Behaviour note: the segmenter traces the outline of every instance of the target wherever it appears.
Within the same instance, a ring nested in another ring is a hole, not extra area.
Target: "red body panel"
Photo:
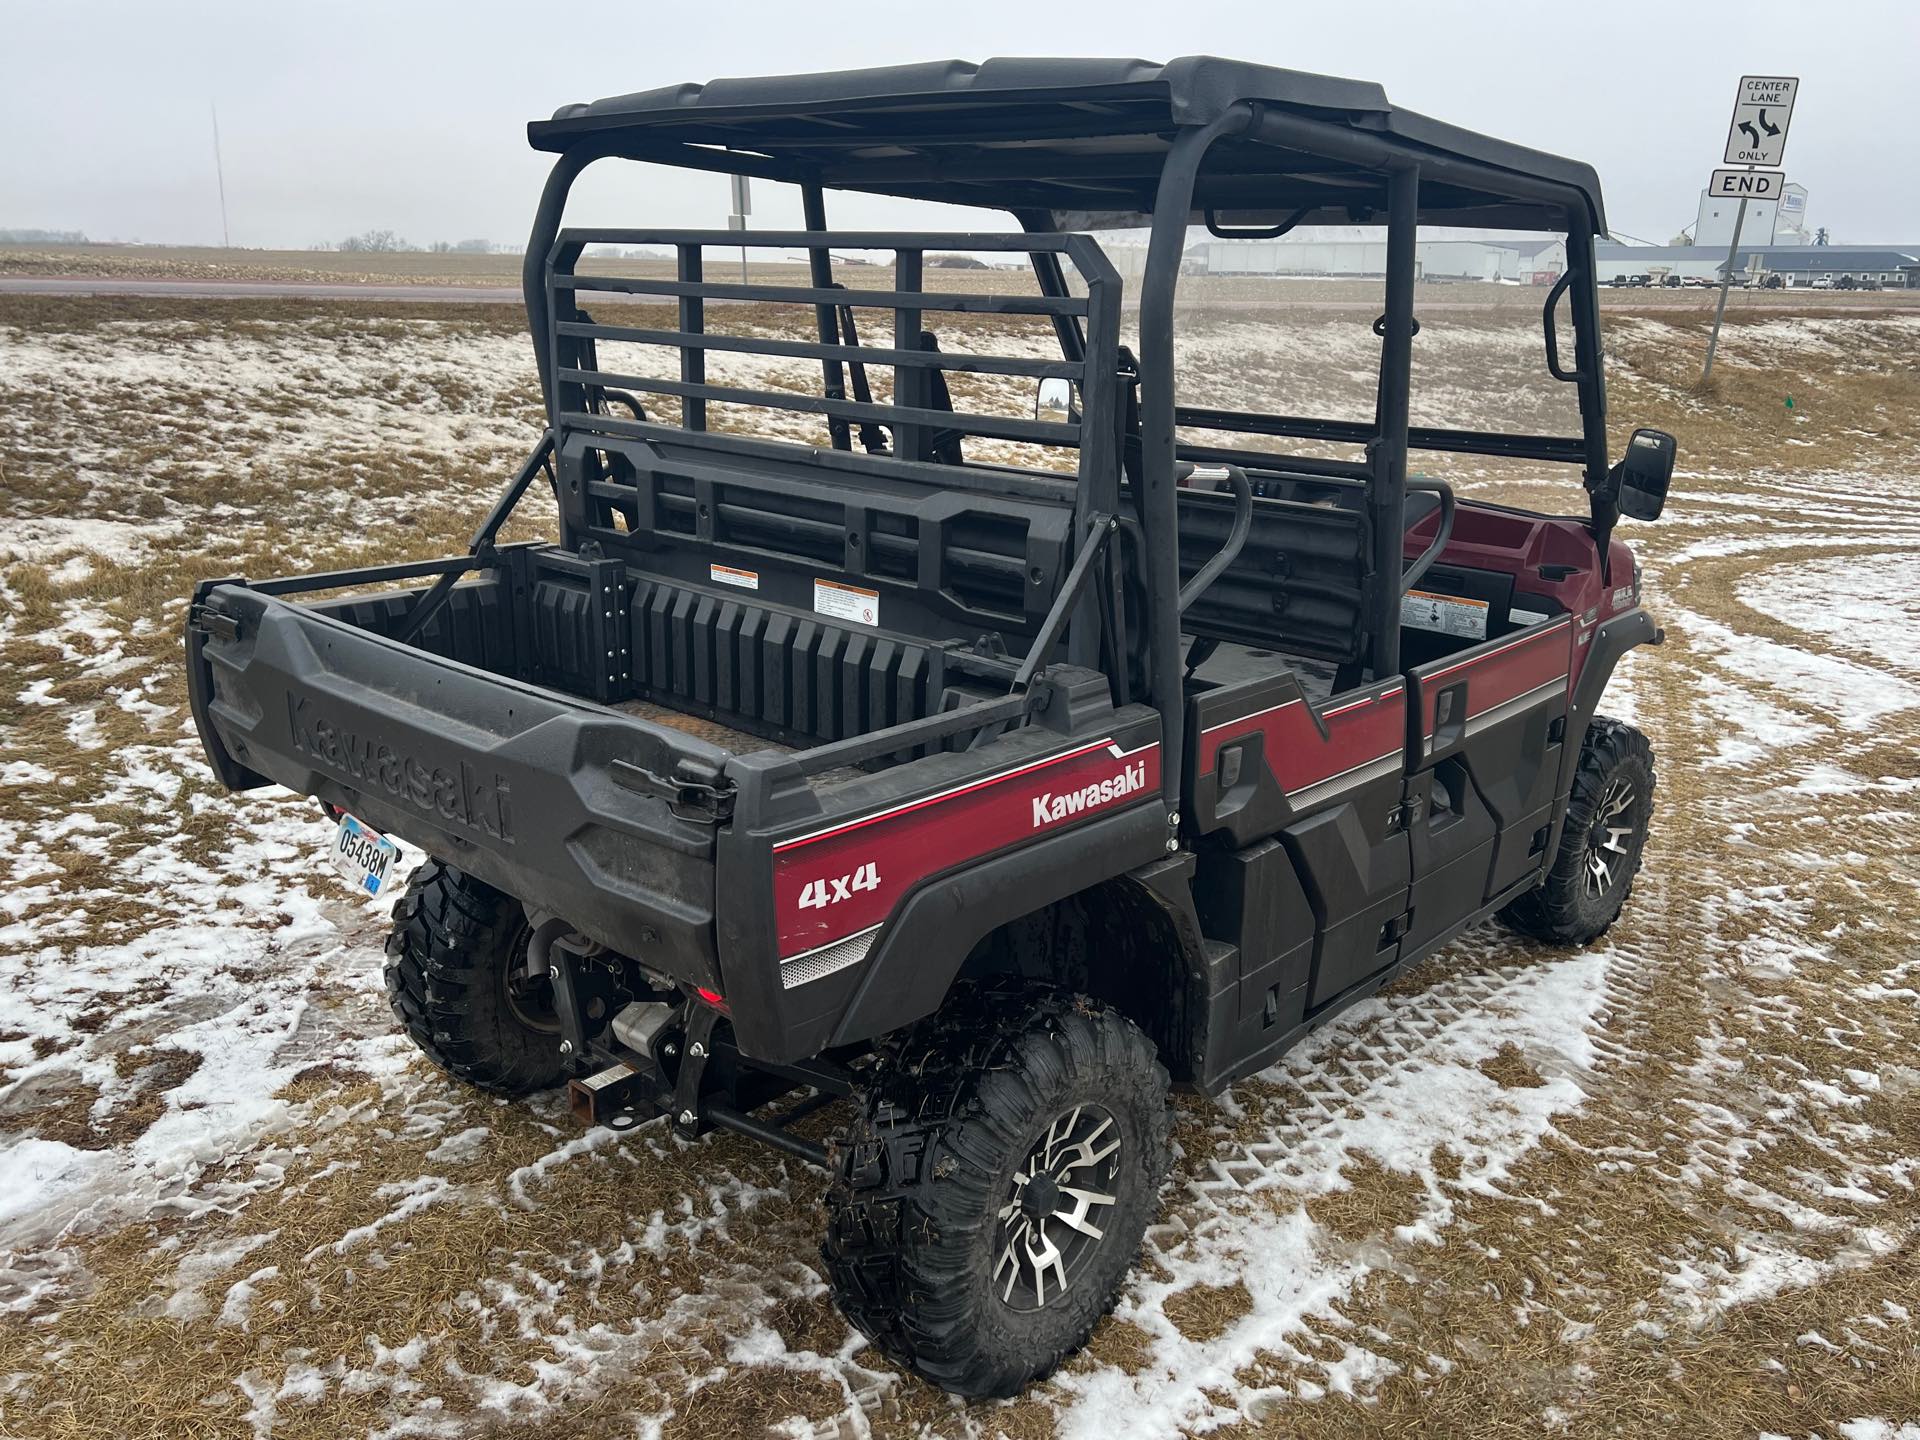
[[[1406,744],[1406,692],[1402,687],[1379,694],[1335,703],[1319,715],[1327,730],[1323,736],[1305,699],[1297,699],[1204,729],[1199,739],[1199,765],[1202,773],[1213,769],[1222,746],[1256,732],[1264,733],[1264,751],[1284,791],[1294,794],[1376,761],[1400,755]]]
[[[1111,739],[1104,739],[930,796],[922,797],[775,845],[773,858],[779,958],[785,962],[880,926],[920,881],[968,861],[1139,803],[1160,803],[1161,753],[1158,741],[1127,752]]]
[[[1513,575],[1515,584],[1514,605],[1526,609],[1529,598],[1549,600],[1575,618],[1576,634],[1568,684],[1576,684],[1587,651],[1582,639],[1592,626],[1638,603],[1638,577],[1631,549],[1618,538],[1611,540],[1609,577],[1603,581],[1593,538],[1586,521],[1568,517],[1550,517],[1465,501],[1458,508],[1452,533],[1438,563]],[[1405,553],[1409,560],[1422,552],[1431,541],[1438,519],[1437,511],[1408,530]]]
[[[1462,680],[1467,681],[1465,720],[1471,720],[1548,684],[1564,687],[1569,678],[1574,617],[1564,617],[1507,638],[1464,658],[1443,660],[1420,670],[1422,736],[1431,741],[1437,726],[1435,711],[1440,692]]]

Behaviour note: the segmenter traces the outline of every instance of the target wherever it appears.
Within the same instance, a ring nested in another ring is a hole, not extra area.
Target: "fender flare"
[[[860,979],[837,1020],[829,1044],[837,1046],[882,1035],[917,1021],[940,1007],[968,955],[981,940],[1006,923],[1164,857],[1168,827],[1157,795],[1154,802],[1078,826],[1062,833],[930,879],[905,899],[862,968]]]
[[[1566,802],[1583,748],[1585,732],[1597,712],[1613,672],[1621,657],[1636,646],[1664,644],[1664,632],[1645,609],[1637,606],[1612,616],[1590,633],[1589,651],[1569,702],[1553,825],[1545,852],[1550,857],[1557,853],[1565,818]]]
[[[1569,737],[1574,737],[1576,727],[1581,735],[1598,709],[1606,687],[1619,660],[1628,651],[1641,645],[1658,645],[1664,643],[1664,634],[1644,608],[1637,606],[1613,616],[1596,628],[1589,642],[1589,652],[1569,704]],[[1571,768],[1563,766],[1563,770],[1570,780]]]

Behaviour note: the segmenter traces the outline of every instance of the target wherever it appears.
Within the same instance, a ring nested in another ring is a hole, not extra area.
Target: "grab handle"
[[[1253,493],[1245,470],[1235,465],[1220,466],[1233,489],[1235,500],[1233,523],[1228,537],[1219,550],[1179,591],[1178,609],[1183,614],[1239,555],[1251,530]],[[1196,472],[1196,466],[1186,465],[1177,469],[1178,479],[1183,482]]]
[[[1550,291],[1543,306],[1543,320],[1547,366],[1553,377],[1562,382],[1577,383],[1583,378],[1577,370],[1567,371],[1562,368],[1559,357],[1556,312],[1559,301],[1571,284],[1576,272],[1570,269],[1563,273]]]
[[[1418,490],[1438,494],[1440,502],[1440,512],[1435,537],[1410,568],[1403,573],[1401,590],[1403,595],[1430,569],[1451,538],[1456,510],[1455,496],[1449,484],[1442,480],[1423,477],[1411,477],[1405,482],[1408,492]]]

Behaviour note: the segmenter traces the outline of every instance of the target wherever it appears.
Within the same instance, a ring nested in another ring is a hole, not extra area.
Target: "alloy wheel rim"
[[[1016,1310],[1037,1310],[1068,1291],[1105,1239],[1106,1224],[1119,1200],[1115,1186],[1123,1147],[1113,1116],[1102,1107],[1082,1104],[1055,1119],[1014,1172],[1006,1199],[997,1216],[993,1286],[1003,1303]]]
[[[1626,777],[1616,777],[1609,783],[1590,827],[1583,876],[1583,888],[1589,898],[1603,898],[1611,892],[1624,874],[1630,857],[1635,826],[1630,815],[1637,794],[1632,783]]]

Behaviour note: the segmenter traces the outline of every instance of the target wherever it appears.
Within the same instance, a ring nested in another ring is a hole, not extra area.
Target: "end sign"
[[[1757,201],[1778,201],[1784,192],[1784,172],[1776,170],[1754,170],[1716,169],[1712,173],[1708,194],[1716,198],[1741,199]]]
[[[1741,79],[1724,156],[1725,164],[1776,167],[1781,165],[1798,83],[1795,77],[1746,76]]]

